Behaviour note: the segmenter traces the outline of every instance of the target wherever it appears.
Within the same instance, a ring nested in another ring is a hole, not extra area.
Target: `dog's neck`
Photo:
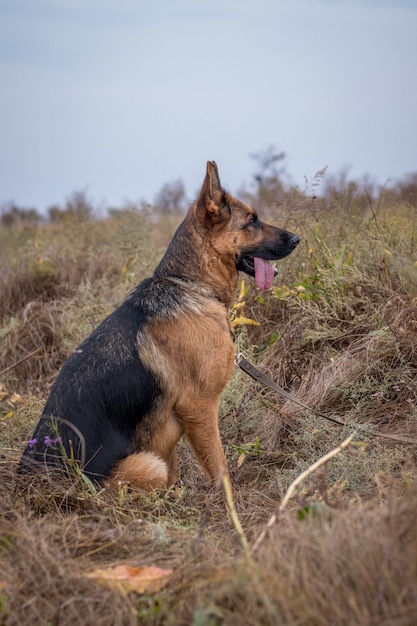
[[[223,304],[223,300],[210,288],[200,283],[194,281],[189,278],[182,276],[165,276],[164,278],[168,280],[182,284],[184,283],[197,293],[207,298],[213,299]]]
[[[187,216],[178,228],[169,247],[154,272],[154,277],[171,277],[180,279],[210,292],[212,296],[224,304],[228,310],[234,304],[238,280],[238,273],[234,259],[224,260],[212,247],[211,242],[197,230]],[[201,254],[204,249],[205,254]]]

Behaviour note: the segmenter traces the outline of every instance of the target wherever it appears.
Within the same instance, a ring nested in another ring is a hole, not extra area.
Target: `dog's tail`
[[[155,489],[167,487],[168,481],[168,465],[159,457],[151,452],[139,452],[128,456],[119,462],[114,468],[106,482],[109,487],[116,488],[123,484],[128,484],[134,488],[146,491],[151,491]]]

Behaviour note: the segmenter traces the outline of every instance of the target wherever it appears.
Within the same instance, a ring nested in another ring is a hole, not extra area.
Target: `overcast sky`
[[[286,152],[286,173],[300,186],[326,165],[332,174],[348,166],[352,178],[368,174],[381,184],[417,170],[417,0],[0,0],[0,205],[13,201],[22,206],[44,210],[54,203],[62,204],[75,191],[84,191],[94,203],[116,206],[141,199],[151,201],[165,183],[181,178],[191,199],[202,183],[207,159],[217,160],[223,184],[232,192],[249,183],[256,166],[250,155],[271,145]]]

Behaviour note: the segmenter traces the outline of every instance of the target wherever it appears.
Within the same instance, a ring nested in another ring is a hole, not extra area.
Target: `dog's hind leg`
[[[160,410],[158,417],[158,426],[151,440],[147,442],[146,449],[164,461],[168,469],[168,474],[167,487],[176,483],[178,479],[178,457],[176,445],[182,436],[184,431],[182,426],[172,411],[170,407],[164,411]]]
[[[111,474],[106,482],[106,486],[116,488],[123,484],[129,484],[129,486],[146,491],[151,491],[155,489],[167,487],[169,471],[167,463],[153,452],[140,452],[129,455],[116,464]]]

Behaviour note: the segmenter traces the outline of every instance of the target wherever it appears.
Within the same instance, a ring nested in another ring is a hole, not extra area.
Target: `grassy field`
[[[180,483],[169,491],[144,495],[124,492],[112,494],[94,489],[80,478],[53,481],[46,476],[23,482],[15,473],[19,456],[34,427],[59,368],[77,344],[118,305],[133,286],[152,271],[171,238],[180,216],[128,206],[97,219],[83,199],[41,221],[36,215],[11,213],[0,223],[0,625],[62,625],[71,624],[187,626],[368,625],[404,626],[415,624],[417,612],[417,214],[415,200],[380,191],[371,198],[357,187],[347,186],[322,198],[291,190],[281,194],[279,203],[267,200],[263,217],[298,233],[303,240],[293,255],[279,263],[279,275],[269,293],[259,292],[247,277],[236,295],[236,327],[236,347],[299,400],[342,426],[260,387],[237,370],[222,397],[220,428],[231,472],[233,495],[209,491],[186,443],[180,443]],[[103,580],[97,570],[109,569],[126,564],[140,577],[140,567],[155,566],[170,571],[160,589],[128,591],[123,583]],[[314,471],[311,466],[352,436],[351,443]],[[253,196],[254,204],[264,204],[265,193]],[[300,477],[299,484],[287,499],[289,487]]]

